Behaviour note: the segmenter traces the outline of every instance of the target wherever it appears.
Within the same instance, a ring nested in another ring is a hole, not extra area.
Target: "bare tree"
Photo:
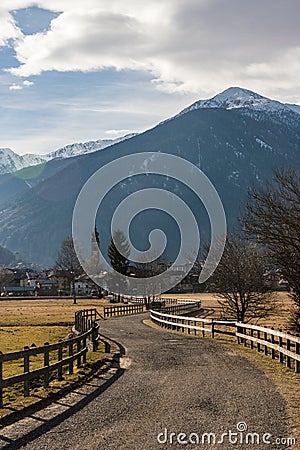
[[[67,272],[69,277],[69,283],[72,287],[74,299],[74,304],[76,304],[75,279],[81,272],[81,267],[74,248],[73,237],[69,236],[62,242],[61,247],[58,253],[55,265],[55,268],[58,269],[63,270]]]
[[[5,287],[13,280],[14,276],[13,272],[9,269],[4,268],[0,268],[0,292],[2,293]]]
[[[275,311],[275,304],[270,286],[266,285],[264,276],[265,268],[265,262],[261,251],[256,245],[249,242],[239,235],[230,235],[227,239],[223,255],[220,262],[209,283],[210,287],[215,291],[220,299],[218,302],[220,305],[223,318],[230,319],[246,323],[254,319],[260,319],[268,316]]]
[[[291,313],[291,327],[298,332],[300,331],[300,176],[292,169],[281,169],[274,172],[273,184],[268,183],[264,189],[250,190],[247,206],[247,213],[242,222],[248,235],[267,247],[268,252],[274,263],[279,269],[291,288],[291,295],[294,301],[295,306]]]

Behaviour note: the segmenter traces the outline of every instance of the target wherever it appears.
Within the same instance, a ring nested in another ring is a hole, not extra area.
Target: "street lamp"
[[[73,297],[73,304],[76,304],[77,302],[75,288],[75,271],[72,271],[70,272],[72,276],[72,281]]]

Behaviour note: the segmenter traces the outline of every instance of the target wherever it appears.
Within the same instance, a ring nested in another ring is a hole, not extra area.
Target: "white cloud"
[[[0,42],[7,42],[8,36],[16,39],[15,44],[16,57],[20,65],[9,70],[14,75],[24,77],[40,74],[45,71],[93,71],[107,68],[141,70],[151,73],[156,87],[167,92],[192,92],[202,95],[212,94],[231,85],[241,85],[268,95],[273,94],[279,98],[299,92],[300,76],[298,18],[300,14],[300,0],[275,1],[271,0],[253,0],[247,3],[236,0],[173,0],[150,0],[142,7],[138,0],[61,0],[2,0],[1,8],[6,10],[2,18],[3,31],[0,23]],[[7,11],[33,5],[62,13],[52,20],[50,30],[24,37]]]
[[[3,7],[1,4],[0,9],[0,47],[7,45],[10,39],[17,39],[22,37],[22,33],[15,23],[13,18],[11,14],[9,14],[8,10],[3,9]]]
[[[106,135],[108,135],[108,137],[115,138],[124,136],[128,134],[133,133],[133,131],[128,129],[118,129],[120,130],[114,129],[110,129],[112,130],[107,130],[103,133]]]
[[[20,85],[12,84],[13,85],[9,86],[9,90],[14,91],[21,90],[24,88]]]
[[[9,90],[14,91],[21,90],[27,87],[34,85],[34,83],[28,80],[24,80],[22,84],[23,85],[13,83],[13,84],[9,86]]]

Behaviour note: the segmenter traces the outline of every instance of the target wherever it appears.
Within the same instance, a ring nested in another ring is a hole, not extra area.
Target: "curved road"
[[[91,401],[83,408],[37,438],[19,448],[30,450],[62,450],[66,449],[81,450],[149,450],[181,448],[194,449],[200,448],[251,449],[285,448],[285,445],[274,446],[275,437],[288,436],[285,420],[285,403],[269,379],[248,361],[214,341],[206,339],[198,339],[173,334],[146,326],[141,322],[149,315],[140,315],[109,319],[100,322],[102,334],[112,338],[121,343],[125,348],[125,356],[122,360],[123,373],[111,386]],[[236,444],[230,443],[237,439],[237,435],[224,436],[222,444],[213,445],[214,436],[201,436],[205,433],[214,433],[217,440],[221,440],[222,433],[235,433],[240,422],[247,424],[249,433],[257,432],[260,440],[265,432],[273,436],[265,436],[266,443],[246,443],[246,433],[237,434],[242,443]],[[186,433],[178,436],[181,444],[177,443],[178,433]],[[192,443],[183,443],[190,439]]]

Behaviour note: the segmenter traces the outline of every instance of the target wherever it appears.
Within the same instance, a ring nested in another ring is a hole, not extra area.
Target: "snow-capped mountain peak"
[[[11,173],[26,167],[43,163],[48,159],[44,154],[43,156],[39,155],[29,154],[23,155],[19,155],[14,152],[8,148],[0,148],[0,174]]]
[[[114,139],[106,139],[102,140],[90,141],[83,143],[78,143],[70,144],[64,147],[54,151],[45,156],[49,159],[63,159],[90,153],[107,148],[108,147],[123,141],[131,138],[137,135],[139,133],[133,133]]]
[[[139,133],[132,133],[115,139],[109,139],[90,141],[83,143],[74,143],[44,155],[29,154],[19,155],[8,148],[0,148],[0,175],[7,173],[11,173],[22,169],[26,167],[38,165],[53,159],[64,159],[98,151],[133,137]]]
[[[217,108],[229,110],[234,109],[239,109],[252,110],[272,113],[277,112],[288,111],[286,112],[292,111],[300,113],[300,105],[292,105],[280,103],[279,101],[273,100],[246,89],[238,87],[231,87],[210,99],[197,101],[179,113],[181,115],[194,110],[205,108]]]

